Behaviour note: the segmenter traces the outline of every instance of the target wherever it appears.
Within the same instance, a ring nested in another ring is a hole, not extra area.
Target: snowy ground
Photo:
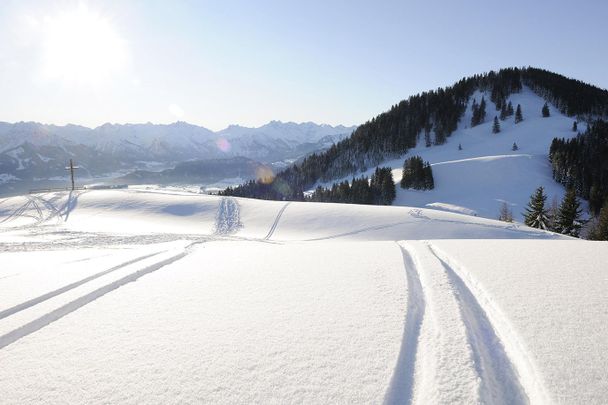
[[[513,224],[433,209],[262,201],[161,190],[102,190],[42,194],[0,199],[0,388],[3,403],[250,403],[605,403],[608,397],[608,315],[605,291],[608,287],[608,243],[577,240]]]

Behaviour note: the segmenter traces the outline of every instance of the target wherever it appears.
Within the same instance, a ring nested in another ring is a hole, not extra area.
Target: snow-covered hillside
[[[40,194],[0,199],[0,389],[3,403],[422,403],[603,403],[608,396],[608,317],[605,294],[608,284],[608,244],[573,239],[519,225],[431,209],[266,201],[219,197],[141,188],[132,190],[98,190]]]
[[[541,186],[545,188],[550,204],[555,197],[561,202],[565,189],[553,180],[548,155],[551,142],[555,137],[568,138],[576,136],[572,129],[573,119],[563,115],[550,105],[551,117],[543,118],[541,112],[545,100],[524,86],[521,92],[512,94],[509,98],[514,107],[521,104],[524,120],[516,125],[512,116],[501,122],[501,133],[492,134],[492,122],[495,115],[499,115],[490,99],[490,94],[484,94],[487,105],[485,123],[470,128],[472,100],[481,101],[482,93],[476,92],[470,101],[466,112],[460,122],[459,129],[452,134],[444,145],[425,147],[423,139],[404,156],[380,165],[393,167],[393,176],[396,182],[400,182],[404,159],[410,156],[418,155],[431,163],[435,182],[435,189],[431,191],[402,190],[399,186],[395,205],[426,207],[482,216],[488,218],[497,218],[501,204],[505,201],[512,210],[515,219],[520,221],[530,196],[537,187]],[[579,123],[578,130],[583,132],[586,128],[584,123]],[[518,145],[518,151],[511,150],[514,143]],[[373,168],[365,174],[371,175]],[[460,143],[462,150],[457,149]]]

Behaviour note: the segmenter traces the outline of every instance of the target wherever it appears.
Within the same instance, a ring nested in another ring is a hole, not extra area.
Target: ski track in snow
[[[271,238],[275,231],[283,214],[287,208],[290,204],[290,202],[286,202],[283,206],[279,211],[268,233],[264,238],[264,240],[268,240]]]
[[[384,400],[384,404],[407,404],[411,403],[413,390],[416,352],[418,347],[418,342],[422,321],[424,316],[425,302],[419,275],[411,255],[404,247],[398,244],[402,254],[406,274],[407,286],[407,309],[402,342],[394,373]]]
[[[477,372],[480,378],[480,398],[483,403],[500,404],[523,404],[528,403],[528,399],[519,381],[513,366],[505,351],[503,344],[497,335],[484,310],[471,291],[452,268],[436,254],[432,246],[428,244],[429,251],[439,260],[449,279],[454,293],[460,304],[461,316],[466,328],[469,343],[472,353]]]
[[[229,197],[225,197],[220,200],[216,217],[215,231],[215,235],[229,235],[237,232],[242,226],[240,219],[240,211],[238,203],[236,199]]]
[[[63,305],[12,331],[0,336],[0,350],[26,336],[39,330],[51,323],[58,320],[91,302],[124,285],[136,281],[143,276],[158,270],[183,258],[188,255],[194,246],[204,242],[196,241],[189,244],[180,252],[165,259],[145,267],[107,284]],[[2,313],[4,318],[26,308],[31,307],[37,304],[67,291],[77,287],[72,284],[50,293],[18,305]],[[159,252],[128,261],[103,272],[104,274],[99,273],[75,283],[81,285],[110,272],[130,265],[149,257],[159,254],[164,252]]]
[[[470,325],[472,344],[480,357],[480,364],[484,369],[482,378],[488,378],[482,382],[487,386],[482,386],[485,403],[522,403],[543,404],[554,403],[545,387],[543,378],[537,369],[520,338],[514,330],[510,323],[493,301],[475,281],[471,279],[465,269],[452,262],[451,258],[429,242],[425,242],[430,251],[440,262],[452,280],[463,302],[463,316]],[[499,399],[493,399],[497,395]]]
[[[109,269],[97,273],[78,281],[72,283],[60,288],[12,307],[5,310],[0,311],[0,320],[28,308],[68,291],[80,286],[88,282],[125,267],[127,266],[164,252],[163,251],[153,253],[141,256],[115,266]]]
[[[506,351],[505,346],[481,303],[460,276],[428,242],[413,242],[399,243],[402,252],[408,287],[408,303],[402,344],[392,380],[385,396],[384,404],[437,403],[454,403],[519,404],[548,402],[539,390],[538,379],[534,379],[525,387],[519,382],[522,374]],[[516,354],[515,359],[524,359],[527,357]],[[523,375],[531,375],[524,369]]]
[[[552,233],[545,230],[543,234],[537,231],[529,231],[517,224],[514,224],[506,226],[493,225],[481,223],[447,220],[446,219],[430,218],[422,214],[421,210],[411,210],[409,215],[414,218],[432,222],[463,225],[470,225],[483,228],[500,230],[508,232],[512,232],[518,235],[526,234],[534,238],[545,237],[550,238],[554,237]],[[354,231],[347,232],[326,236],[302,240],[302,241],[309,242],[336,239],[343,237],[356,235],[367,232],[387,229],[398,226],[407,225],[413,225],[412,221],[403,221],[399,222],[394,222],[389,224],[385,224],[362,228]]]
[[[0,232],[5,232],[35,228],[41,225],[52,225],[51,220],[55,219],[55,225],[57,225],[62,221],[67,222],[70,213],[76,205],[79,197],[87,191],[80,191],[76,192],[70,191],[63,207],[59,208],[54,204],[56,199],[62,198],[61,194],[49,199],[45,198],[45,194],[39,195],[36,194],[24,196],[26,201],[2,220],[0,224],[6,223],[7,224],[21,217],[33,218],[33,222],[27,224],[11,227],[0,228]]]

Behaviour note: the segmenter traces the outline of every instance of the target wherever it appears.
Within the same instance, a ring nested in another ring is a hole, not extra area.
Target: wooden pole
[[[73,161],[74,160],[70,159],[69,164],[69,166],[64,169],[69,170],[70,170],[71,182],[71,190],[75,190],[75,181],[74,174],[76,169],[80,169],[78,168],[80,167],[74,166]]]
[[[76,189],[75,188],[74,173],[74,171],[73,161],[71,158],[70,161],[70,166],[71,178],[72,190]]]

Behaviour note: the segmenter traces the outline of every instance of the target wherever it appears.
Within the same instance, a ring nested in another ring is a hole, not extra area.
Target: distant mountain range
[[[105,124],[93,129],[76,125],[57,126],[30,122],[8,123],[0,122],[0,190],[13,188],[17,183],[57,180],[66,176],[65,165],[71,158],[80,166],[79,178],[111,177],[137,170],[158,171],[176,166],[180,162],[211,159],[218,160],[242,157],[263,164],[279,164],[296,160],[312,152],[326,149],[338,141],[349,136],[357,127],[321,125],[310,122],[300,123],[273,121],[258,128],[251,128],[233,125],[223,130],[215,132],[203,127],[182,122],[170,124]],[[250,167],[257,165],[251,162]]]

